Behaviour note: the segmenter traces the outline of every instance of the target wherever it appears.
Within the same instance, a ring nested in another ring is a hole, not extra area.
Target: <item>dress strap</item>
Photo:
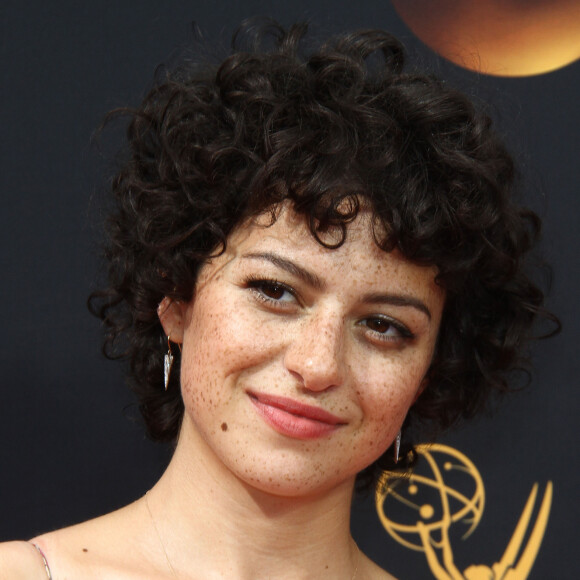
[[[48,580],[52,580],[52,577],[50,569],[45,555],[39,546],[33,543],[32,544],[36,549],[40,555],[42,559],[44,565]]]

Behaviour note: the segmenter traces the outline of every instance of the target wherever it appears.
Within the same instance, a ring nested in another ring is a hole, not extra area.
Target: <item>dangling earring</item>
[[[398,464],[399,460],[400,447],[401,441],[401,430],[400,430],[397,435],[394,444],[395,445],[394,450],[394,460],[395,464]]]
[[[171,369],[174,361],[174,357],[171,350],[170,339],[170,334],[168,337],[168,351],[164,357],[164,385],[165,391],[167,391],[169,383]]]

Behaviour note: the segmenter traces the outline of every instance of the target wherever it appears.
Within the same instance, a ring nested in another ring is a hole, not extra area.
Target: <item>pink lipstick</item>
[[[258,412],[267,423],[278,432],[293,438],[302,439],[315,439],[326,435],[347,423],[340,418],[318,407],[309,405],[284,397],[249,392],[250,399]]]

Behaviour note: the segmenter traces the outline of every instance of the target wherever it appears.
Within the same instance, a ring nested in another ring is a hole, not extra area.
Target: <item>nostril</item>
[[[300,383],[305,389],[321,391],[342,383],[343,355],[344,321],[335,302],[313,309],[309,314],[301,319],[299,325],[293,328],[293,334],[289,336],[284,357],[284,363],[287,369]]]
[[[331,344],[330,341],[322,340],[315,343],[300,343],[295,342],[288,347],[285,356],[285,366],[292,375],[298,379],[304,388],[311,390],[322,390],[339,385],[342,381],[342,363],[340,351],[336,344]]]

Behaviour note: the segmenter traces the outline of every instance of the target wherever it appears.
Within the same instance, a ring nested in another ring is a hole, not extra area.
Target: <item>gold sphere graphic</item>
[[[537,75],[561,68],[580,58],[580,1],[576,0],[392,0],[393,5],[402,19],[421,40],[440,55],[462,67],[489,75],[512,77]]]
[[[471,460],[457,449],[442,444],[418,445],[415,449],[421,460],[412,473],[406,475],[394,472],[384,472],[376,488],[375,503],[377,514],[385,530],[398,543],[412,550],[423,552],[432,573],[439,580],[461,579],[468,580],[525,580],[533,566],[544,536],[551,508],[553,489],[552,481],[548,482],[537,513],[533,516],[538,495],[538,483],[534,484],[502,557],[492,565],[474,564],[461,571],[453,557],[451,528],[468,528],[462,539],[467,538],[477,527],[482,517],[485,503],[485,491],[481,475]]]
[[[397,480],[397,475],[386,472],[377,489],[375,498],[378,516],[385,530],[399,543],[413,550],[424,551],[424,534],[444,534],[452,525],[461,522],[469,526],[463,537],[467,537],[476,528],[482,516],[485,502],[485,494],[483,481],[479,472],[471,460],[458,450],[441,444],[419,445],[416,450],[423,461],[423,470],[417,470],[409,476]],[[391,510],[394,504],[399,504],[407,514],[403,519],[392,519]],[[461,489],[456,489],[450,482],[458,483],[457,477],[461,483]]]

